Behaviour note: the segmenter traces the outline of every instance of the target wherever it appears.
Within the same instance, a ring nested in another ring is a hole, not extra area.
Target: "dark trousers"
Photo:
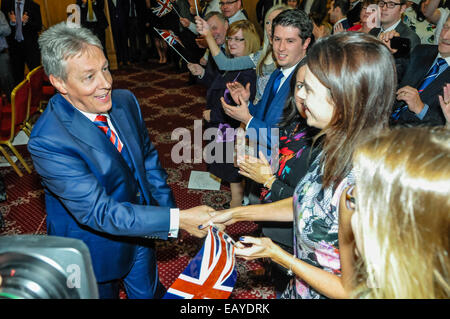
[[[1,53],[0,54],[0,93],[6,94],[8,100],[10,99],[10,95],[14,87],[14,81],[11,69],[11,67],[9,55],[6,49]]]
[[[11,69],[13,76],[15,86],[25,79],[25,74],[24,76],[25,68],[25,63],[30,71],[32,70],[41,64],[41,58],[39,49],[37,45],[33,48],[26,46],[24,41],[20,42],[15,41],[10,47],[10,57]]]
[[[165,293],[165,287],[160,283],[158,275],[157,261],[155,252],[153,248],[142,246],[138,246],[136,256],[133,265],[130,271],[123,279],[123,281],[128,299],[160,299]],[[119,296],[119,279],[104,283],[98,283],[99,297],[101,299],[117,299]]]

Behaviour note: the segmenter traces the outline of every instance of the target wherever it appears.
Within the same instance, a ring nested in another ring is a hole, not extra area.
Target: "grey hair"
[[[63,80],[67,80],[66,63],[68,59],[78,55],[86,50],[88,46],[95,46],[103,50],[103,47],[100,41],[90,30],[73,23],[67,22],[62,22],[51,27],[41,34],[38,41],[41,53],[43,66],[47,75],[52,75]]]

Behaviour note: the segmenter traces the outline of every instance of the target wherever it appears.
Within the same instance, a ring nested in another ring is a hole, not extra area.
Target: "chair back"
[[[45,73],[42,64],[28,73],[27,79],[30,84],[30,108],[27,114],[27,119],[39,110],[40,103],[42,99],[43,95],[43,85]]]
[[[30,84],[26,79],[15,87],[11,94],[11,108],[3,108],[0,126],[0,141],[5,141],[10,140],[11,142],[19,132],[26,118],[29,106],[30,100]]]

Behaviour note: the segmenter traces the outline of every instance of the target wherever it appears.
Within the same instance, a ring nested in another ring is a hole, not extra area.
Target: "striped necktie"
[[[446,67],[448,66],[446,60],[442,58],[439,58],[426,75],[424,79],[418,88],[418,93],[421,94],[430,83],[441,73],[440,71],[441,67]],[[408,109],[408,105],[404,102],[401,106],[396,109],[391,116],[397,122],[400,117],[401,113]]]
[[[418,92],[420,93],[438,76],[441,66],[445,66],[447,64],[444,58],[439,58],[427,74],[420,86],[419,85]]]
[[[22,13],[21,6],[24,4],[20,1],[18,1],[16,7],[15,16],[16,14],[16,28],[15,39],[19,42],[24,41],[24,38],[22,28],[23,23],[22,20]]]
[[[112,142],[119,152],[119,154],[122,150],[123,146],[119,139],[118,139],[116,135],[110,128],[107,122],[107,120],[106,116],[102,115],[97,115],[93,123],[102,131],[106,134],[107,138]]]

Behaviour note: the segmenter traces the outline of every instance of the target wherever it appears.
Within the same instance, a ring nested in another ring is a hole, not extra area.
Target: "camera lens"
[[[41,256],[35,256],[12,252],[7,252],[0,255],[0,275],[2,278],[0,289],[0,299],[70,299],[78,299],[80,297],[75,289],[69,289],[66,276],[57,264],[51,260]]]

